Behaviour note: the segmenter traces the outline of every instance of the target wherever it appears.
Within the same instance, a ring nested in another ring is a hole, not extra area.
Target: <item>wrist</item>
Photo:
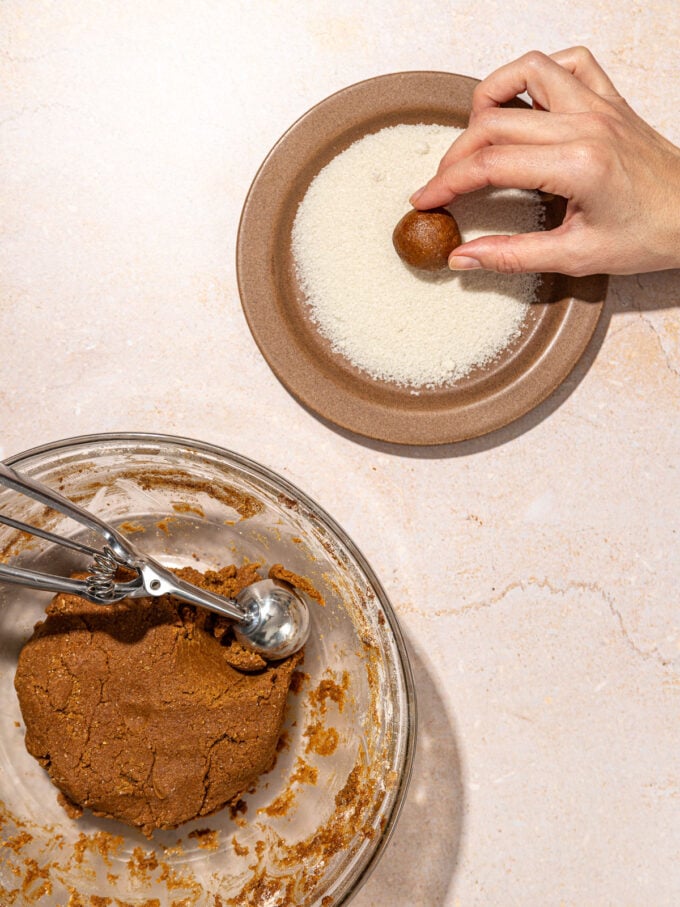
[[[661,202],[659,209],[656,250],[659,258],[659,263],[655,270],[675,268],[680,268],[680,148],[671,146],[666,172],[662,175],[663,183],[660,187]]]

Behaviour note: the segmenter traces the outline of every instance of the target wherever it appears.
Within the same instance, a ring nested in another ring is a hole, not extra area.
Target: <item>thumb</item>
[[[582,276],[596,272],[597,268],[590,268],[587,255],[589,246],[561,226],[554,230],[514,235],[490,235],[464,243],[456,248],[449,258],[449,267],[453,270],[468,270],[480,268],[501,273],[556,272],[572,276]]]

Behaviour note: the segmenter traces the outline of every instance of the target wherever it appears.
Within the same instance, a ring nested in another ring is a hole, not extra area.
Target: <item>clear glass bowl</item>
[[[224,907],[231,905],[339,905],[348,902],[367,876],[390,836],[408,785],[415,740],[415,696],[408,659],[393,610],[368,564],[339,526],[302,492],[264,467],[228,451],[187,439],[139,434],[84,436],[29,451],[6,461],[28,475],[40,479],[132,536],[134,543],[170,567],[189,565],[205,569],[248,560],[262,562],[264,573],[275,562],[309,578],[325,600],[325,607],[311,603],[312,631],[301,670],[308,676],[299,693],[290,693],[282,748],[273,767],[244,798],[246,812],[226,810],[147,839],[124,824],[86,814],[79,820],[68,818],[46,773],[24,748],[24,728],[12,682],[19,652],[51,596],[16,586],[0,586],[0,844],[0,902],[51,905],[116,903]],[[0,525],[0,559],[59,575],[84,565],[82,556]],[[7,489],[0,491],[0,510],[61,535],[86,538],[78,525]],[[319,755],[324,746],[310,747],[310,736],[320,730],[336,744],[331,755]],[[318,771],[316,784],[295,777],[298,756]],[[336,697],[323,695],[322,681],[329,681]]]

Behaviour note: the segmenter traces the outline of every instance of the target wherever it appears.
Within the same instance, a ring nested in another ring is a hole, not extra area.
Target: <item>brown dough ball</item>
[[[429,271],[437,271],[447,267],[449,254],[462,242],[457,223],[451,214],[444,208],[438,208],[426,211],[413,210],[408,212],[395,227],[392,238],[394,247],[401,259],[412,267]]]

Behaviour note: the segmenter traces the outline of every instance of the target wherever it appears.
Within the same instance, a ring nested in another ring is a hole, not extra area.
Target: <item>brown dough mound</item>
[[[227,622],[203,610],[184,605],[166,596],[156,599],[126,600],[113,606],[95,606],[73,595],[57,595],[20,654],[15,683],[26,728],[26,748],[47,769],[54,784],[73,805],[90,808],[96,815],[120,819],[150,835],[155,828],[172,828],[193,818],[210,814],[237,798],[273,762],[292,673],[302,657],[298,654],[278,663],[269,664],[234,641]],[[230,597],[258,578],[255,564],[241,568],[229,567],[203,575],[190,568],[177,572],[189,581]]]

